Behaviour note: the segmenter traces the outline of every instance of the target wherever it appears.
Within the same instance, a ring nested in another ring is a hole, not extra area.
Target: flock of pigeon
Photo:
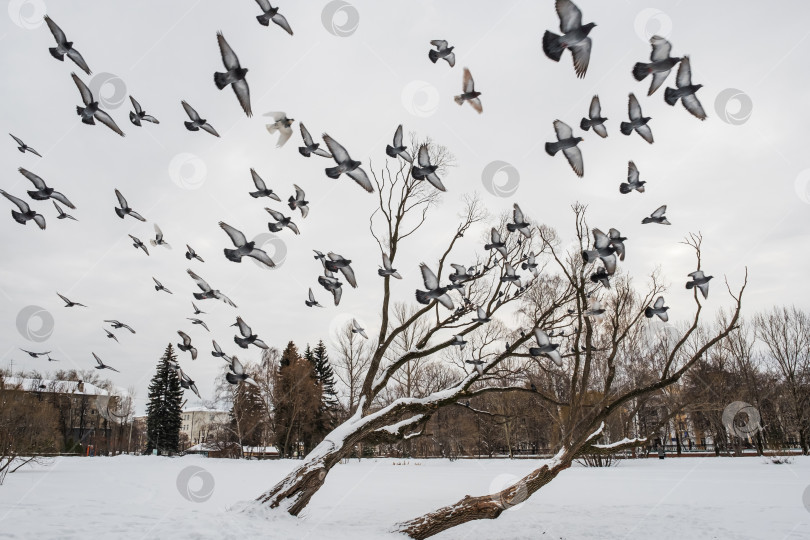
[[[675,88],[665,88],[664,101],[673,106],[679,99],[688,112],[702,120],[707,118],[695,94],[701,85],[692,85],[689,57],[670,57],[671,44],[660,36],[651,37],[651,63],[637,63],[631,73],[639,81],[652,76],[648,97],[663,85],[674,66],[679,64]],[[425,289],[416,291],[415,296],[418,303],[427,305],[436,302],[460,315],[475,311],[474,323],[485,324],[491,320],[484,307],[472,305],[464,283],[479,277],[498,264],[480,269],[453,263],[448,285],[442,285],[433,271],[424,262],[420,266]],[[547,57],[558,62],[566,49],[571,51],[576,76],[583,78],[588,68],[592,43],[590,35],[595,23],[582,24],[582,13],[571,0],[555,0],[562,35],[546,32],[541,43]],[[314,155],[335,161],[335,166],[325,168],[326,177],[338,180],[344,173],[368,193],[375,190],[360,161],[352,159],[345,147],[325,132],[322,136],[324,150],[302,123],[298,122],[303,144],[297,149],[305,159]],[[603,263],[589,278],[608,289],[619,260],[625,260],[625,237],[612,227],[607,234],[593,228],[593,248],[582,252],[584,263]],[[221,31],[216,36],[225,71],[213,73],[214,84],[221,91],[230,85],[244,114],[251,118],[252,112],[247,73]],[[387,157],[408,162],[409,173],[415,181],[426,181],[438,191],[447,191],[431,159],[428,145],[422,145],[413,156],[403,141],[403,125],[399,125],[385,150]],[[313,251],[323,270],[316,282],[332,295],[335,307],[340,304],[343,288],[338,273],[355,289],[358,285],[351,260],[337,253]],[[501,254],[504,273],[500,282],[517,284],[516,296],[524,292],[538,272],[534,252],[524,256],[519,267],[533,276],[525,283],[507,260],[506,240],[495,227],[483,249]],[[269,255],[238,229],[222,221],[218,223],[234,247],[222,249],[227,260],[237,263],[248,256],[270,268],[276,265]],[[577,176],[584,176],[583,156],[578,146],[583,137],[574,137],[571,127],[557,119],[554,123],[557,141],[545,144],[547,154],[563,153]],[[75,109],[84,124],[100,122],[119,135],[125,135],[78,75],[70,74],[83,103]],[[76,208],[65,195],[48,186],[42,178],[23,167],[18,171],[35,186],[28,194],[34,201],[52,200],[59,218],[74,220],[58,203],[72,210]],[[85,74],[92,74],[87,63],[58,25],[47,14],[44,18],[57,44],[48,51],[57,61],[69,57]],[[628,103],[629,121],[620,124],[622,134],[637,133],[652,145],[652,131],[636,97],[631,92]],[[227,382],[256,384],[236,356],[226,354],[214,340],[212,356],[228,362]],[[45,218],[22,199],[0,190],[18,209],[11,212],[13,219],[24,226],[29,220],[45,230]],[[282,147],[293,136],[293,120],[283,112],[266,113],[273,121],[265,126],[270,134],[278,134],[277,147]],[[453,98],[458,105],[468,104],[482,114],[481,92],[477,91],[470,70],[463,68],[462,93]],[[579,124],[583,131],[591,130],[604,139],[608,135],[598,96],[594,96],[587,116]],[[241,348],[269,348],[241,317],[236,317],[234,343]],[[537,346],[529,349],[531,356],[546,356],[560,367],[563,359],[550,339],[554,334],[534,329]],[[196,301],[215,299],[236,308],[235,303],[189,268],[187,272],[201,291],[192,294]],[[271,21],[292,36],[293,32],[286,18],[266,0],[256,0],[262,12],[256,20],[266,27]],[[204,131],[219,138],[219,132],[184,99],[181,104],[189,119],[183,123],[188,131]],[[453,46],[444,40],[433,40],[427,57],[435,64],[442,59],[453,69],[456,60]],[[275,234],[289,228],[296,235],[301,233],[292,218],[273,208],[264,208],[273,220],[267,226]],[[283,202],[252,167],[250,171],[255,191],[248,192],[251,198]],[[517,204],[513,204],[513,221],[507,224],[507,231],[531,239],[531,225]],[[129,96],[134,110],[128,114],[134,127],[161,123],[147,112],[133,96]],[[628,181],[620,185],[621,194],[646,191],[633,160],[629,162]],[[292,211],[299,210],[304,220],[310,209],[304,190],[293,184],[294,192],[286,202]],[[146,219],[132,208],[117,188],[115,214],[123,220],[128,216],[144,223]],[[699,271],[691,273],[687,289],[697,287],[707,298],[710,277]],[[178,350],[196,359],[198,351],[188,333],[179,330]],[[384,252],[378,275],[384,278],[402,279]],[[177,370],[182,386],[199,395],[195,382],[176,361],[170,366]],[[664,299],[660,296],[644,315],[668,320]],[[117,320],[105,320],[111,329],[103,328],[108,338],[118,341],[115,330],[124,329],[134,334],[136,330]],[[645,218],[641,223],[669,224],[664,205]],[[152,247],[171,248],[158,224],[153,224],[155,237],[148,240]],[[192,300],[193,316],[187,320],[209,332],[208,324],[195,316],[204,314]],[[601,318],[605,311],[594,297],[584,315]],[[41,154],[17,137],[12,135],[21,153]],[[146,242],[130,234],[133,247],[150,255]],[[206,262],[190,245],[186,245],[186,260]],[[322,307],[310,287],[305,306]],[[455,290],[460,293],[465,306],[457,308],[448,292]],[[57,293],[68,308],[86,306]],[[351,332],[367,338],[364,330],[353,318]],[[155,292],[173,293],[153,276]],[[98,368],[118,371],[93,354]],[[466,360],[483,375],[483,360]],[[451,343],[463,349],[467,342],[458,334]],[[49,354],[23,351],[33,357]]]

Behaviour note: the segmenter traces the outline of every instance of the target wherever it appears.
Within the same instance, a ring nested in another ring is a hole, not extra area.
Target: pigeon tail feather
[[[549,142],[545,143],[545,150],[548,155],[553,156],[559,151],[559,147],[558,147],[557,143],[547,143]]]
[[[664,99],[666,103],[672,106],[676,104],[678,100],[678,96],[676,94],[675,89],[671,88],[665,88]]]
[[[57,48],[53,47],[49,49],[49,53],[56,59],[60,61],[64,61],[64,54],[60,54],[57,49]]]
[[[340,168],[338,167],[330,167],[332,168],[327,168],[325,169],[326,175],[330,178],[334,179],[338,179],[340,177],[341,173]]]
[[[636,63],[632,71],[633,77],[638,81],[643,81],[650,73],[649,64],[644,63],[640,62]]]
[[[418,302],[425,305],[429,304],[431,300],[428,296],[428,292],[420,290],[416,290],[415,295],[417,302]]]
[[[216,72],[214,74],[214,80],[216,85],[218,89],[222,90],[229,84],[228,79],[228,73]]]
[[[237,250],[229,249],[225,248],[227,249],[223,249],[225,257],[229,260],[235,262],[241,262],[241,255],[237,254]]]
[[[560,36],[549,31],[546,31],[543,37],[542,44],[543,50],[547,57],[556,62],[560,61],[564,48],[560,44]]]
[[[428,54],[429,54],[429,58],[431,62],[435,64],[439,58],[438,53],[438,51],[434,50],[430,50]]]
[[[632,133],[633,129],[632,125],[630,123],[626,122],[621,122],[620,126],[620,130],[622,134],[626,135],[630,135]]]

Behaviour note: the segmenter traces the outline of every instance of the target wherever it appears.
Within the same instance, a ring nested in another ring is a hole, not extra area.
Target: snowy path
[[[477,495],[502,488],[534,467],[536,462],[521,460],[412,460],[412,465],[396,466],[388,458],[337,465],[301,519],[275,513],[269,517],[241,514],[228,509],[261,493],[290,470],[296,462],[219,460],[195,457],[169,458],[122,456],[114,458],[62,458],[45,468],[27,468],[7,477],[0,489],[0,538],[56,538],[175,539],[179,538],[368,539],[384,537],[394,523],[453,502],[466,494]],[[766,465],[758,458],[701,458],[627,461],[614,468],[588,469],[576,466],[565,472],[526,503],[508,511],[499,520],[474,522],[439,535],[437,539],[487,538],[510,539],[625,539],[645,538],[737,540],[748,539],[810,539],[810,513],[801,500],[810,483],[810,458],[795,458],[791,465]],[[186,467],[202,467],[206,472],[189,480],[192,493],[213,488],[208,499],[199,503],[186,499],[177,488],[178,477]]]

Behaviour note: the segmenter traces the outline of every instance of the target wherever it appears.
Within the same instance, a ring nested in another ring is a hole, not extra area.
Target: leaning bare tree
[[[522,393],[537,397],[557,418],[559,452],[554,459],[502,492],[464,499],[455,504],[399,525],[399,530],[415,538],[425,538],[470,520],[495,518],[507,508],[543,487],[581,455],[615,451],[645,443],[644,439],[625,440],[609,445],[599,444],[605,422],[637,399],[660,391],[677,382],[707,349],[730,333],[737,324],[744,284],[735,297],[734,315],[725,326],[708,336],[698,332],[703,304],[696,294],[694,319],[677,341],[651,347],[640,356],[628,351],[624,344],[644,329],[644,311],[664,289],[654,275],[645,295],[637,294],[629,277],[617,274],[609,291],[591,279],[592,265],[584,263],[581,252],[588,248],[591,232],[585,220],[585,207],[574,207],[577,246],[566,252],[552,228],[530,224],[520,227],[526,234],[509,231],[506,215],[493,228],[503,239],[503,245],[495,242],[461,275],[456,268],[452,286],[444,286],[454,305],[449,309],[433,299],[404,317],[397,317],[391,291],[391,276],[382,277],[381,324],[374,340],[377,344],[363,376],[356,408],[349,418],[330,433],[290,474],[256,500],[260,503],[298,515],[323,484],[331,468],[360,444],[390,443],[420,437],[430,417],[440,410],[477,396]],[[426,182],[414,180],[410,163],[389,161],[373,175],[377,189],[378,207],[369,219],[372,236],[394,267],[404,242],[419,233],[440,195]],[[457,338],[471,342],[465,350],[469,355],[443,387],[419,397],[405,395],[392,400],[385,398],[407,368],[420,360],[451,358]],[[462,237],[486,217],[477,198],[469,198],[437,261],[428,264],[441,283],[451,262],[456,262]],[[532,346],[536,330],[544,330],[560,340],[561,365],[552,364],[543,352]],[[453,160],[447,150],[427,140],[432,163],[441,171]],[[520,327],[492,332],[490,319],[502,313],[520,321]],[[700,236],[688,238],[700,269]],[[418,336],[407,349],[401,346],[404,334]],[[422,240],[438,241],[436,234],[424,235]],[[646,362],[648,370],[636,370],[638,362]],[[516,279],[513,269],[524,275]],[[597,298],[605,305],[597,309]]]

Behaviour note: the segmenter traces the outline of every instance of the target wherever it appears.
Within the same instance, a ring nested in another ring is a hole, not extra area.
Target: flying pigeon
[[[291,126],[294,121],[294,119],[287,118],[285,112],[269,112],[264,114],[264,116],[272,117],[274,121],[273,123],[266,124],[267,131],[272,134],[278,132],[279,132],[279,137],[277,141],[276,147],[280,148],[289,140],[293,133]]]
[[[211,331],[210,330],[205,322],[199,319],[195,318],[186,318],[192,322],[192,324],[199,325],[206,329],[209,333]]]
[[[444,59],[453,68],[455,64],[455,54],[452,52],[454,48],[453,46],[448,46],[448,42],[445,40],[431,40],[430,44],[436,48],[435,50],[429,50],[429,58],[434,65],[439,59]]]
[[[111,332],[105,328],[102,329],[106,332],[106,337],[109,338],[113,339],[117,342],[119,341],[117,337]]]
[[[655,315],[659,317],[661,321],[668,322],[668,315],[667,311],[669,307],[664,306],[664,300],[663,296],[659,296],[656,300],[652,307],[645,307],[645,315],[647,318],[651,318]]]
[[[449,343],[453,346],[458,346],[462,351],[468,342],[464,340],[462,335],[453,335],[453,340]]]
[[[52,201],[58,213],[57,219],[70,219],[75,221],[79,221],[74,217],[64,212],[60,206],[58,205],[56,201]]]
[[[268,0],[256,0],[263,13],[262,15],[257,16],[257,19],[260,24],[264,26],[269,26],[269,22],[271,21],[286,31],[289,35],[293,35],[293,32],[288,22],[284,16],[279,13],[279,8],[273,8]]]
[[[268,223],[268,227],[271,232],[279,232],[286,227],[293,231],[296,235],[301,234],[296,224],[295,224],[290,220],[293,218],[284,216],[281,212],[276,211],[266,207],[265,209],[276,221],[276,223]]]
[[[117,329],[124,328],[128,330],[132,333],[134,334],[136,333],[133,328],[132,328],[128,325],[120,322],[116,320],[105,320],[104,322],[111,324],[114,329]]]
[[[481,102],[478,96],[482,93],[474,90],[474,81],[468,68],[464,67],[463,77],[462,94],[455,96],[454,101],[461,106],[466,100],[479,114],[483,111]]]
[[[19,349],[22,351],[26,353],[33,358],[37,358],[40,356],[46,355],[50,353],[52,351],[43,352],[39,353],[26,350],[22,349]]]
[[[181,331],[177,331],[183,342],[177,344],[178,350],[185,352],[190,352],[191,354],[192,360],[196,360],[197,356],[197,349],[192,346],[191,339],[187,334]]]
[[[635,130],[644,140],[651,144],[654,142],[652,133],[648,123],[652,117],[643,117],[641,108],[635,96],[631,92],[628,102],[628,111],[630,122],[622,122],[620,125],[620,130],[622,134],[629,135]]]
[[[481,377],[482,375],[483,377],[483,366],[485,362],[481,360],[467,360],[465,362],[468,364],[472,364]]]
[[[497,251],[505,258],[507,257],[507,251],[505,242],[503,241],[499,232],[493,227],[490,234],[490,244],[485,244],[484,249],[487,250],[495,249]]]
[[[48,354],[47,359],[50,362],[57,362],[61,360],[51,358]]]
[[[560,120],[555,120],[553,124],[558,142],[549,142],[545,143],[545,150],[550,156],[554,156],[557,152],[561,150],[575,173],[581,178],[584,173],[584,165],[581,152],[577,145],[584,140],[582,137],[573,137],[572,128]]]
[[[255,241],[248,242],[244,234],[240,231],[223,222],[219,222],[220,227],[224,230],[231,240],[236,249],[224,249],[225,257],[230,261],[239,263],[244,256],[252,257],[262,263],[269,267],[274,267],[275,263],[270,258],[264,251],[255,247]]]
[[[157,224],[153,224],[155,231],[156,235],[154,239],[150,239],[149,241],[152,246],[164,246],[169,249],[171,249],[171,245],[164,241],[164,236],[161,230]]]
[[[335,307],[339,304],[342,294],[342,283],[332,275],[318,276],[318,283],[328,291],[333,294],[334,302]],[[332,272],[326,271],[330,274]]]
[[[417,289],[415,294],[417,302],[425,305],[430,304],[432,300],[436,300],[446,308],[451,310],[454,309],[454,305],[449,295],[447,295],[448,287],[440,287],[438,278],[425,263],[420,263],[420,269],[422,274],[424,285],[428,290],[424,291]]]
[[[288,205],[292,210],[299,209],[303,218],[307,217],[309,210],[309,201],[305,200],[305,192],[298,185],[294,184],[293,185],[295,192],[295,196],[290,196],[288,200]]]
[[[529,227],[530,223],[526,220],[522,211],[517,203],[513,203],[513,217],[514,223],[506,223],[507,230],[511,232],[518,231],[526,238],[530,238],[531,234]]]
[[[367,339],[369,338],[365,332],[364,328],[360,327],[355,318],[352,319],[351,328],[351,332],[354,334],[358,334],[364,338]]]
[[[159,122],[154,116],[148,115],[146,113],[142,108],[138,101],[134,97],[130,95],[130,99],[135,111],[130,111],[129,116],[131,123],[137,126],[141,126],[142,121],[150,122],[155,124],[159,124]]]
[[[535,254],[532,252],[526,256],[525,261],[521,263],[521,269],[525,270],[529,270],[533,276],[538,277],[538,271],[537,269],[538,265],[535,259]]]
[[[693,279],[686,283],[686,289],[690,289],[697,287],[702,293],[704,298],[708,298],[709,288],[709,282],[714,276],[705,276],[703,271],[698,270],[687,275]]]
[[[313,251],[316,255],[313,257],[318,260],[319,260],[323,263],[324,262],[326,255],[321,252],[317,250],[313,250]]]
[[[610,244],[614,249],[620,260],[624,261],[625,257],[625,248],[624,243],[627,239],[627,237],[623,237],[619,231],[614,228],[610,228],[608,234],[610,240]]]
[[[240,382],[245,382],[258,387],[258,383],[251,377],[245,373],[242,364],[235,355],[231,360],[230,371],[226,375],[226,380],[231,384],[237,384]]]
[[[234,340],[237,345],[246,350],[250,344],[252,344],[262,349],[267,349],[269,348],[263,341],[259,339],[257,335],[252,333],[252,329],[243,321],[241,317],[237,317],[237,322],[230,326],[237,326],[242,337],[234,336]]]
[[[509,262],[505,262],[504,265],[505,275],[500,278],[501,283],[519,281],[520,276],[515,273],[515,271]]]
[[[186,251],[185,256],[188,260],[196,259],[200,261],[200,262],[204,262],[204,260],[197,254],[195,250],[188,245],[186,245],[187,249],[187,253]]]
[[[646,217],[642,220],[642,224],[653,223],[668,225],[672,225],[665,216],[667,205],[663,205],[652,213],[650,217]]]
[[[138,238],[130,234],[128,236],[132,239],[133,243],[133,247],[137,249],[142,249],[148,256],[149,254],[148,250],[147,248],[143,242]]]
[[[582,313],[587,317],[592,317],[598,319],[602,319],[606,311],[602,306],[600,301],[594,298],[589,300],[588,308]]]
[[[472,318],[472,322],[482,323],[486,323],[492,321],[486,314],[485,310],[479,306],[476,310],[476,317]]]
[[[18,168],[18,171],[26,178],[33,183],[36,190],[26,192],[32,199],[41,201],[51,199],[61,202],[70,208],[75,210],[75,206],[61,193],[47,186],[42,178],[35,174],[23,168]]]
[[[384,253],[382,253],[383,267],[378,269],[378,275],[383,276],[381,277],[389,276],[393,277],[397,279],[402,279],[402,276],[398,273],[396,269],[392,268],[392,264],[389,257]]]
[[[195,302],[191,302],[194,311],[194,315],[205,314],[207,313],[205,312],[200,310],[194,303]]]
[[[214,298],[220,300],[233,307],[237,307],[231,300],[217,289],[212,289],[208,283],[203,279],[191,270],[187,268],[187,272],[191,278],[195,281],[197,285],[203,292],[201,293],[193,293],[194,298],[198,300],[202,300]],[[195,308],[195,315],[203,312],[199,311],[193,303],[192,304]]]
[[[447,191],[435,171],[439,167],[431,164],[428,148],[427,144],[423,144],[419,150],[417,158],[418,166],[414,165],[411,169],[412,177],[418,180],[426,180],[437,189],[441,191]]]
[[[546,56],[556,62],[560,60],[563,52],[566,48],[571,50],[575,71],[578,78],[583,78],[588,68],[591,50],[592,42],[588,36],[591,31],[596,26],[595,22],[582,25],[582,13],[571,0],[556,0],[555,6],[560,22],[560,29],[563,35],[558,35],[549,31],[544,33],[542,46]]]
[[[69,300],[69,299],[57,292],[56,294],[67,304],[63,307],[75,307],[77,306],[82,307],[88,307],[83,304]]]
[[[199,393],[198,389],[194,380],[189,376],[181,369],[179,370],[180,382],[181,386],[185,389],[189,389],[199,398],[201,397]]]
[[[197,131],[201,129],[217,137],[220,137],[216,130],[204,119],[200,117],[196,110],[192,107],[184,100],[180,102],[191,121],[184,121],[185,128],[190,131]]]
[[[633,66],[632,74],[637,81],[643,81],[648,75],[652,75],[652,81],[647,95],[650,96],[665,82],[671,70],[681,59],[680,57],[670,57],[670,52],[672,47],[671,43],[664,38],[654,34],[649,41],[652,47],[650,58],[651,62],[647,63],[638,62]]]
[[[242,68],[236,55],[225,39],[222,33],[218,31],[217,39],[223,63],[227,71],[225,72],[215,72],[214,77],[215,84],[219,90],[223,90],[226,86],[231,85],[240,104],[245,113],[248,117],[252,116],[248,83],[245,78],[248,68]]]
[[[67,41],[67,37],[58,25],[46,14],[44,19],[57,43],[56,47],[49,48],[50,54],[59,61],[64,61],[65,54],[81,69],[89,76],[91,71],[81,54],[73,47],[73,42]]]
[[[598,95],[594,95],[591,102],[589,110],[589,117],[581,119],[580,128],[584,131],[588,131],[589,128],[593,128],[594,132],[602,138],[607,138],[607,131],[603,123],[608,119],[601,116],[601,107]]]
[[[588,264],[600,258],[604,264],[606,270],[609,275],[613,275],[616,270],[617,258],[615,253],[616,249],[611,244],[610,237],[597,228],[593,228],[592,233],[594,240],[592,250],[585,250],[581,253],[584,263]]]
[[[103,363],[101,359],[94,353],[91,353],[95,359],[97,363],[96,369],[109,369],[116,372],[117,372],[121,373],[116,369]]]
[[[77,114],[81,117],[82,122],[89,125],[94,125],[96,119],[121,136],[125,136],[123,132],[114,121],[107,113],[100,109],[98,102],[94,100],[92,93],[89,89],[79,78],[74,72],[71,75],[80,93],[84,107],[76,107]]]
[[[396,158],[397,156],[401,157],[406,161],[412,164],[413,158],[407,150],[407,146],[403,145],[403,126],[400,124],[394,134],[393,145],[386,145],[386,154],[391,157]]]
[[[664,96],[667,103],[673,106],[680,99],[685,109],[698,119],[702,120],[706,120],[706,114],[699,101],[696,96],[696,92],[704,85],[700,84],[694,85],[691,81],[691,69],[689,56],[685,56],[681,61],[676,78],[676,88],[666,88]]]
[[[350,265],[352,261],[344,258],[340,255],[330,251],[327,255],[329,260],[323,260],[324,267],[329,271],[332,272],[340,271],[353,288],[357,288],[357,281],[353,270]]]
[[[628,181],[620,184],[620,193],[625,194],[631,193],[634,189],[640,193],[644,193],[646,181],[639,181],[639,172],[633,161],[628,161]]]
[[[562,358],[560,354],[557,350],[559,344],[552,344],[547,333],[541,329],[535,327],[534,334],[538,347],[529,347],[529,354],[533,356],[539,356],[544,355],[550,358],[558,367],[562,365]]]
[[[159,292],[160,291],[162,290],[167,293],[172,294],[173,294],[171,291],[164,286],[158,280],[153,277],[153,281],[155,282],[155,290]]]
[[[313,153],[322,157],[330,158],[333,156],[328,152],[319,148],[320,144],[314,142],[310,134],[303,124],[304,123],[299,122],[300,131],[305,145],[298,148],[300,154],[306,157],[310,157]]]
[[[463,265],[455,264],[450,265],[455,271],[449,275],[448,278],[453,284],[461,283],[470,279],[475,276],[475,268],[473,267],[468,268]]]
[[[35,149],[27,145],[20,139],[13,134],[9,134],[16,142],[18,145],[18,150],[23,153],[27,151],[30,152],[39,157],[42,157]]]
[[[134,218],[145,223],[146,219],[136,212],[130,208],[126,200],[120,192],[119,190],[115,189],[115,193],[121,208],[115,207],[115,212],[122,220],[127,214]]]
[[[308,300],[305,300],[305,304],[309,307],[323,307],[315,298],[311,288],[309,288],[308,293]]]
[[[29,205],[24,201],[0,189],[0,193],[4,196],[18,207],[19,211],[13,210],[12,209],[11,214],[14,220],[19,223],[25,225],[27,221],[32,220],[38,225],[40,229],[44,230],[46,226],[45,218],[40,214],[30,209]]]
[[[215,340],[212,340],[212,343],[215,350],[211,352],[212,356],[225,359],[227,361],[229,361],[228,357],[222,350]]]
[[[589,278],[592,282],[601,284],[604,288],[610,288],[610,276],[604,267],[599,267],[596,272],[591,274]]]
[[[325,132],[322,137],[337,165],[338,166],[325,169],[326,175],[330,178],[335,179],[339,178],[341,174],[345,173],[362,187],[369,193],[373,192],[372,184],[364,170],[360,168],[361,162],[352,160],[345,148],[327,134]]]

